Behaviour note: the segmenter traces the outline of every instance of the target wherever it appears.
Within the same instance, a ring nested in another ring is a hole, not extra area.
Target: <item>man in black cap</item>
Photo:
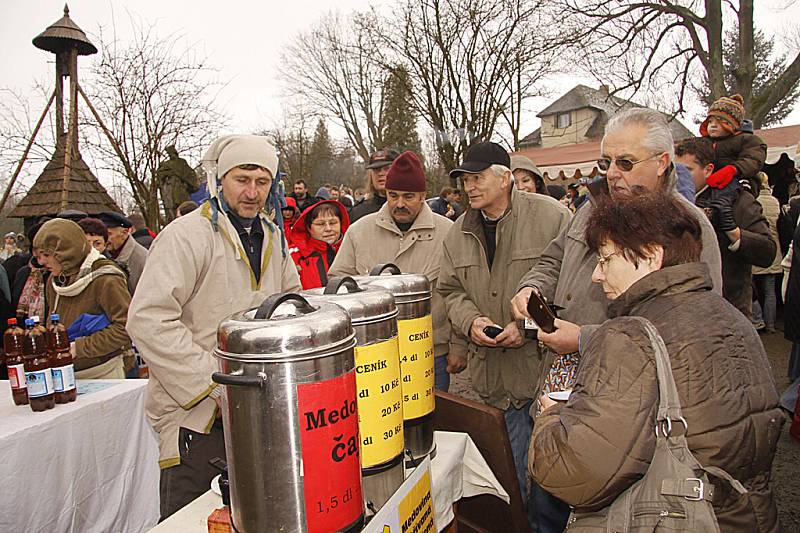
[[[351,224],[365,215],[377,212],[383,205],[386,201],[386,191],[385,184],[387,175],[392,162],[400,155],[395,150],[389,149],[384,149],[373,153],[370,158],[366,166],[367,171],[366,184],[367,192],[366,196],[355,205],[349,212]]]
[[[483,142],[471,147],[461,165],[450,173],[450,177],[460,179],[470,205],[445,236],[437,289],[444,299],[452,327],[468,340],[468,368],[473,386],[484,402],[503,410],[521,492],[527,509],[531,508],[526,488],[528,447],[533,425],[529,410],[537,394],[542,361],[538,345],[534,340],[525,338],[523,324],[515,321],[510,304],[520,280],[535,263],[544,249],[570,221],[571,213],[550,196],[522,193],[514,187],[508,153],[499,144]]]
[[[112,259],[127,268],[128,274],[128,285],[131,295],[133,295],[144,268],[148,251],[131,236],[133,225],[130,219],[119,213],[113,212],[103,212],[97,217],[108,227],[107,252]]]

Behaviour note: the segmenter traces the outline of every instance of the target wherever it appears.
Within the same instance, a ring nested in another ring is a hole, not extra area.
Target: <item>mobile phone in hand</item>
[[[493,339],[497,337],[503,330],[503,328],[497,325],[490,325],[483,328],[483,333],[488,337]]]

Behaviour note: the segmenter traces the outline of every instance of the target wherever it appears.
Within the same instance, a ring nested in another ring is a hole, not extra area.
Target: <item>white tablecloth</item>
[[[453,503],[464,497],[474,496],[480,494],[493,494],[508,503],[510,498],[493,473],[469,435],[465,433],[436,431],[434,436],[437,447],[437,453],[431,464],[432,487],[436,525],[440,531],[454,519]]]
[[[147,380],[78,380],[78,400],[43,412],[32,412],[28,406],[13,406],[8,381],[0,381],[0,477],[4,485],[0,495],[0,532],[81,532],[139,532],[147,530],[157,523],[159,515],[159,478],[157,438],[143,414]]]
[[[431,477],[436,525],[440,532],[454,519],[452,504],[461,498],[482,494],[493,494],[508,502],[510,498],[489,468],[481,454],[467,433],[438,432],[434,434],[437,450],[436,456],[431,463]],[[207,533],[207,518],[213,510],[222,506],[221,497],[209,491],[154,528],[150,533]]]

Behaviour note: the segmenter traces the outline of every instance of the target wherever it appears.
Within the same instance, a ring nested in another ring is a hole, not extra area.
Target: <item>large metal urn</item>
[[[341,307],[331,303],[309,304],[300,294],[273,294],[259,308],[232,315],[220,324],[214,354],[218,361],[219,372],[213,374],[213,380],[224,386],[222,410],[231,492],[232,523],[236,531],[247,533],[359,531],[365,521],[360,471],[354,351],[356,340],[349,316]]]
[[[397,309],[393,295],[382,287],[361,287],[350,277],[331,278],[325,288],[313,289],[302,293],[312,305],[332,302],[344,308],[350,315],[357,342],[355,352],[358,415],[361,444],[362,484],[366,503],[369,510],[379,510],[404,481],[403,457],[404,443],[401,379],[397,332]]]
[[[424,275],[402,273],[396,265],[390,263],[376,266],[369,275],[354,278],[359,284],[370,287],[382,287],[393,294],[398,310],[398,333],[403,401],[404,429],[406,448],[412,456],[412,464],[429,454],[434,455],[433,417],[435,408],[434,383],[434,343],[431,310],[431,284]]]

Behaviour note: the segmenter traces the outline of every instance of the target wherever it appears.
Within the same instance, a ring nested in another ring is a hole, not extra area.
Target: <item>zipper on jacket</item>
[[[633,518],[643,518],[649,516],[657,516],[661,518],[686,519],[686,515],[683,511],[669,510],[648,509],[646,510],[641,510],[633,513]]]

